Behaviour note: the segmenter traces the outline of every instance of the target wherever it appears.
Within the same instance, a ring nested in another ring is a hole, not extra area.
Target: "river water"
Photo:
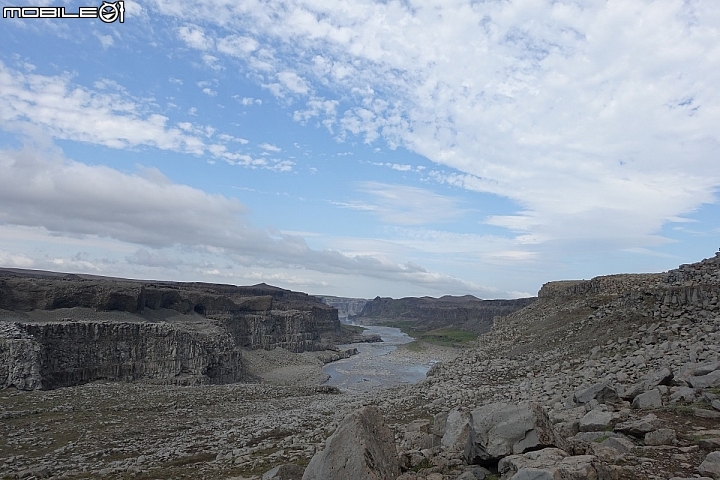
[[[384,342],[366,343],[357,343],[337,346],[342,349],[356,347],[359,353],[349,358],[330,363],[323,367],[323,371],[331,377],[326,384],[350,391],[363,392],[379,388],[389,387],[401,384],[409,384],[416,383],[422,380],[429,369],[437,360],[427,359],[422,363],[418,363],[417,357],[404,355],[397,352],[397,346],[412,342],[413,338],[396,328],[377,326],[370,326],[362,333],[366,335],[379,334]]]

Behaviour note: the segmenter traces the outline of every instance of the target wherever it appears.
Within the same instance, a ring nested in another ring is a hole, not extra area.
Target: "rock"
[[[375,407],[364,407],[344,418],[336,430],[327,440],[325,449],[313,456],[303,475],[302,480],[361,480],[365,479],[386,480],[396,479],[400,474],[393,433],[385,424],[379,409]]]
[[[720,362],[713,362],[705,364],[696,367],[693,371],[693,376],[704,376],[713,372],[720,369]]]
[[[645,391],[644,383],[635,383],[621,392],[620,397],[625,400],[631,401],[637,396],[641,394]]]
[[[715,479],[720,479],[720,451],[715,451],[708,454],[705,459],[698,468],[698,472],[702,475],[707,475]]]
[[[606,430],[611,426],[613,419],[613,413],[599,409],[593,409],[584,416],[579,422],[579,430],[582,432],[601,431]]]
[[[566,441],[558,436],[551,426],[549,419],[540,406],[533,404],[526,404],[512,405],[504,403],[495,403],[481,407],[470,412],[470,434],[465,450],[465,458],[468,464],[490,465],[505,456],[512,454],[519,454],[529,450],[552,446],[567,446]]]
[[[441,441],[441,445],[449,449],[460,450],[464,450],[469,438],[470,420],[469,414],[456,408],[450,411],[447,415],[445,423],[445,430]]]
[[[667,368],[663,368],[649,374],[646,378],[643,383],[645,390],[649,390],[654,388],[660,385],[670,385],[673,379],[673,373]]]
[[[646,433],[656,430],[658,421],[657,416],[650,414],[638,420],[629,421],[614,425],[614,431],[630,435],[639,438],[644,438]]]
[[[656,389],[652,389],[637,396],[633,399],[632,406],[634,408],[641,409],[645,409],[658,408],[662,406],[662,401],[660,391]]]
[[[720,419],[720,412],[712,410],[697,408],[693,408],[693,415],[700,418],[715,419]]]
[[[433,420],[431,428],[431,433],[439,437],[443,437],[445,433],[447,419],[448,417],[448,412],[442,412],[433,416]]]
[[[0,270],[0,309],[17,314],[0,319],[0,388],[13,387],[24,390],[57,388],[78,385],[100,379],[122,381],[149,379],[157,382],[187,385],[234,383],[249,379],[242,361],[241,348],[282,348],[294,352],[325,349],[322,335],[339,335],[342,331],[335,309],[308,295],[262,284],[251,287],[194,283],[128,281],[117,279],[89,279],[48,273],[7,271]]]
[[[511,455],[500,460],[498,464],[498,470],[503,479],[522,480],[556,480],[560,479],[575,480],[586,480],[599,478],[593,464],[597,457],[591,455],[571,456],[559,449],[553,448],[547,448],[540,450],[526,453],[522,455]]]
[[[661,428],[654,431],[646,433],[644,438],[645,444],[650,446],[665,445],[670,445],[676,443],[676,433],[674,429],[665,428]]]
[[[716,370],[712,372],[705,375],[699,376],[693,376],[688,378],[687,381],[694,389],[703,389],[715,387],[720,386],[720,370]]]
[[[672,387],[669,399],[670,403],[676,403],[682,401],[689,403],[694,403],[696,395],[696,390],[690,387],[684,386],[679,387]]]
[[[263,473],[262,480],[301,480],[304,472],[304,468],[293,464],[285,464],[275,467],[264,474]]]
[[[600,403],[617,403],[620,399],[615,389],[604,383],[597,383],[592,386],[584,390],[575,393],[573,398],[576,404],[580,404],[580,405],[588,403],[592,400],[596,400]]]
[[[636,446],[633,442],[627,438],[620,436],[612,436],[601,442],[601,446],[602,445],[612,448],[621,453],[627,453],[631,451]]]

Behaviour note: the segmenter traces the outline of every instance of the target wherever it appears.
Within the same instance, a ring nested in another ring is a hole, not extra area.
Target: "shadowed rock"
[[[392,431],[386,426],[379,410],[375,407],[364,407],[349,415],[342,421],[334,434],[328,440],[324,450],[315,454],[306,469],[302,479],[307,480],[391,480],[401,475]]]

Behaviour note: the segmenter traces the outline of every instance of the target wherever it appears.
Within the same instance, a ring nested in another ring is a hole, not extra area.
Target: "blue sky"
[[[720,167],[720,6],[714,1],[352,1],[154,1],[125,1],[125,22],[105,24],[98,19],[0,19],[0,265],[137,278],[251,284],[263,282],[310,293],[360,297],[461,294],[500,298],[534,295],[544,282],[614,273],[662,271],[712,255],[720,245]],[[0,1],[3,6],[64,6],[69,13],[98,2],[43,1],[38,3]]]

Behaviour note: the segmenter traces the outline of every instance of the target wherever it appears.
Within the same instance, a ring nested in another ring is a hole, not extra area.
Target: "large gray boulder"
[[[597,383],[586,389],[576,391],[573,396],[573,399],[576,404],[583,405],[590,402],[592,399],[596,400],[600,403],[617,403],[620,399],[616,390],[605,383]]]
[[[652,389],[641,394],[637,396],[633,399],[632,406],[633,408],[642,409],[646,409],[657,408],[662,407],[662,400],[660,392],[658,389]]]
[[[328,439],[324,450],[315,454],[304,472],[302,480],[391,480],[400,476],[400,471],[393,433],[386,425],[378,408],[369,406],[350,414],[341,422],[337,430]]]
[[[707,455],[705,459],[698,468],[698,472],[703,475],[706,475],[714,479],[720,479],[720,451],[714,451]]]
[[[498,469],[502,479],[523,480],[583,480],[598,479],[598,474],[593,464],[597,460],[595,456],[590,455],[570,456],[563,451],[555,448],[547,448],[537,451],[529,452],[522,455],[512,455],[501,459],[498,465]]]
[[[517,454],[545,447],[554,447],[567,448],[567,442],[554,431],[548,417],[539,405],[523,403],[518,405],[514,405],[503,403],[495,403],[481,407],[470,412],[470,428],[468,441],[465,450],[465,460],[470,464],[489,465],[508,455]]]
[[[469,438],[470,418],[469,414],[456,408],[449,412],[445,421],[445,427],[444,434],[441,440],[441,445],[451,450],[464,450]]]
[[[712,372],[705,375],[699,376],[693,376],[688,378],[687,381],[693,389],[703,389],[715,387],[720,386],[720,370],[716,370]]]

